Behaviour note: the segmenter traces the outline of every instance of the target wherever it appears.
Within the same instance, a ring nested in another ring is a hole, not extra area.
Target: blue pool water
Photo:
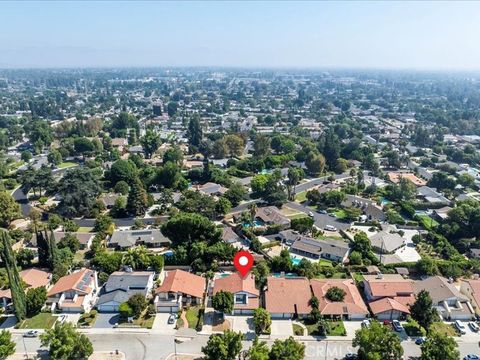
[[[252,227],[264,226],[263,225],[265,224],[262,221],[258,220],[254,220],[253,223]],[[243,226],[245,228],[249,228],[251,225],[247,223],[244,223]]]
[[[297,258],[291,258],[292,264],[296,266],[298,266],[301,261],[301,259]]]

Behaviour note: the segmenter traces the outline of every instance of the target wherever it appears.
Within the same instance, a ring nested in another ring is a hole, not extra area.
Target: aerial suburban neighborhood
[[[0,72],[0,359],[41,359],[298,360],[302,359],[425,360],[480,359],[480,269],[480,78],[477,73],[373,70],[212,67],[161,67],[4,68]],[[249,255],[238,263],[238,254]]]

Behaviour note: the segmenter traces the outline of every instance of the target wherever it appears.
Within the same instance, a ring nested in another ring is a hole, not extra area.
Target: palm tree
[[[124,265],[130,266],[134,269],[145,269],[148,265],[149,261],[148,256],[148,250],[143,246],[138,246],[140,247],[130,248],[124,255],[122,261]]]

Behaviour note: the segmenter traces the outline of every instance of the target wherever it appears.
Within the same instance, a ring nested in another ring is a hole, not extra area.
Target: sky
[[[341,68],[367,68],[447,70],[480,70],[480,2],[379,2],[355,2],[273,1],[213,2],[97,1],[67,2],[53,1],[13,2],[0,2],[0,68],[45,67],[217,66],[234,67]]]

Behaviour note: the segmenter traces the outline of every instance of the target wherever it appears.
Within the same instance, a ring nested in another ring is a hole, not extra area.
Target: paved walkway
[[[182,319],[183,323],[183,328],[188,328],[189,326],[188,321],[186,317],[186,312],[184,311],[182,311],[180,317]]]
[[[303,328],[303,336],[307,336],[308,335],[308,331],[305,325],[298,321],[292,321],[292,325],[293,324],[297,325]]]

